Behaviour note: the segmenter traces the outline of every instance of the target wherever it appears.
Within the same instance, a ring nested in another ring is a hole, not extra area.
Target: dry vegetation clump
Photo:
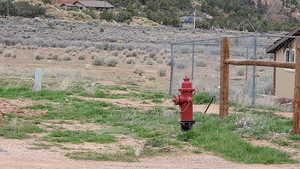
[[[67,47],[65,50],[66,53],[76,52],[77,51],[77,47],[73,46],[69,46],[71,47]]]
[[[158,72],[158,75],[161,77],[165,77],[167,73],[167,70],[164,68],[160,68]]]
[[[203,61],[197,61],[196,64],[197,67],[207,67],[207,64]]]
[[[178,63],[176,67],[179,69],[185,69],[185,65],[182,63]]]
[[[104,62],[106,66],[113,67],[115,67],[118,63],[118,59],[116,57],[112,56],[113,57],[109,57],[105,58]]]
[[[113,56],[111,57],[101,56],[97,56],[94,60],[93,64],[97,66],[104,66],[115,67],[118,63],[118,58]]]
[[[11,58],[9,57],[13,58],[16,58],[16,54],[15,50],[4,50],[3,55],[4,57]]]
[[[93,64],[97,66],[104,66],[105,65],[105,61],[103,60],[105,60],[105,56],[96,56],[94,59],[94,60]]]
[[[154,63],[153,59],[150,59],[150,58],[146,60],[146,64],[149,65],[154,65]]]
[[[160,58],[155,61],[159,64],[163,64],[164,62],[165,61],[161,58]]]
[[[144,70],[137,68],[134,70],[134,73],[140,75],[138,76],[143,76],[144,72]]]
[[[78,60],[85,60],[85,56],[83,55],[82,55],[78,57]]]
[[[245,74],[245,73],[244,69],[239,69],[237,73],[237,76],[244,76]]]
[[[134,58],[138,56],[138,53],[135,51],[131,51],[133,52],[128,52],[126,55],[126,57],[134,57]]]
[[[64,61],[71,61],[72,60],[70,56],[66,55],[64,55],[62,59]]]
[[[136,62],[134,58],[129,58],[126,60],[126,64],[136,64]]]
[[[149,54],[149,58],[154,59],[155,61],[156,57],[156,53],[152,52],[150,53]]]
[[[119,56],[119,52],[117,51],[113,52],[112,55],[116,57]]]
[[[56,60],[57,61],[59,57],[58,56],[58,55],[50,53],[48,57],[47,56],[47,60]]]
[[[33,56],[35,60],[42,60],[46,58],[38,52],[34,52],[36,53],[33,53]]]

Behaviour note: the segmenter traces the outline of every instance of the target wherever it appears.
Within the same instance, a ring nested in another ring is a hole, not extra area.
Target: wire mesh
[[[208,92],[216,96],[219,96],[220,81],[220,42],[221,38],[216,38],[214,39],[204,39],[172,44],[172,55],[173,61],[172,63],[173,71],[170,84],[170,94],[174,95],[178,93],[178,89],[184,76],[187,76],[193,79],[193,86],[201,92]],[[245,105],[275,106],[284,107],[280,102],[282,96],[276,94],[276,90],[282,90],[277,87],[281,77],[277,74],[283,69],[279,68],[250,66],[234,66],[230,65],[230,88],[229,95],[232,102]],[[230,59],[244,59],[271,61],[275,60],[275,53],[267,53],[267,48],[279,40],[284,39],[293,39],[293,36],[267,35],[252,34],[252,35],[233,37],[229,37],[230,45]],[[290,105],[288,109],[291,109],[291,104]],[[284,57],[280,55],[279,57]]]

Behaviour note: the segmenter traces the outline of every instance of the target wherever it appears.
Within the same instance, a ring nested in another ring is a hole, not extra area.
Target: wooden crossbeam
[[[295,63],[282,62],[272,61],[256,60],[250,60],[234,59],[227,59],[229,60],[225,60],[226,65],[227,64],[234,65],[242,65],[262,66],[271,67],[284,68],[295,69],[296,65]]]

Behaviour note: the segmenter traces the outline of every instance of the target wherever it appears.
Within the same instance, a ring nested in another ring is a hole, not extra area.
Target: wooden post
[[[293,134],[300,134],[300,37],[298,37],[300,36],[296,37],[296,55],[295,76],[295,80],[294,97],[294,106],[293,123]]]
[[[230,55],[229,48],[229,40],[226,36],[222,39],[220,53],[221,54],[220,65],[220,108],[219,115],[222,119],[223,118],[227,115],[228,115],[229,107],[229,64],[226,64],[225,60],[229,59]]]

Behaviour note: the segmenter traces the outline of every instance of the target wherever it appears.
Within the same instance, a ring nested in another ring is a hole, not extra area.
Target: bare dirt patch
[[[106,127],[99,124],[89,123],[81,123],[77,121],[73,120],[66,120],[62,121],[54,120],[46,120],[48,121],[43,121],[40,125],[45,127],[46,126],[50,126],[54,128],[60,128],[70,130],[99,130],[104,128]]]
[[[26,109],[26,107],[35,105],[36,104],[41,104],[46,102],[44,101],[35,101],[27,99],[4,99],[0,98],[0,113],[4,114],[11,113],[21,114],[27,116],[33,116],[38,115],[45,114],[49,111],[45,110],[34,110]]]
[[[30,140],[11,140],[0,138],[0,148],[5,150],[5,152],[0,152],[0,164],[3,169],[51,169],[73,169],[77,168],[102,169],[126,169],[124,168],[133,169],[155,169],[159,168],[170,169],[208,169],[206,168],[215,169],[283,169],[281,168],[290,169],[299,169],[299,164],[268,165],[255,165],[257,164],[250,165],[231,162],[207,153],[198,154],[184,153],[173,154],[166,156],[161,156],[142,159],[138,162],[133,163],[123,162],[97,161],[93,161],[71,160],[64,156],[64,153],[57,151],[46,149],[28,149],[28,145],[33,142]]]

